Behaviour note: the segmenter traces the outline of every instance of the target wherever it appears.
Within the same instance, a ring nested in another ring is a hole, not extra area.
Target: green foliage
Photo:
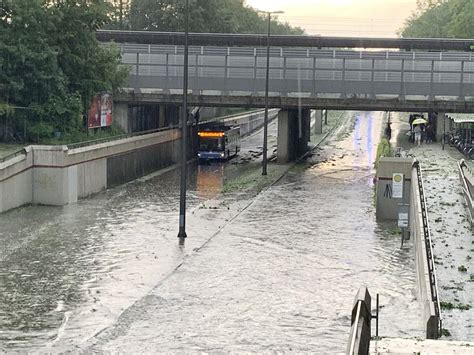
[[[392,156],[392,148],[389,142],[386,138],[382,138],[377,148],[375,164],[377,167],[378,161],[379,161],[381,157],[388,157]]]
[[[190,0],[190,32],[227,33],[267,33],[267,19],[250,7],[246,6],[244,0]],[[170,31],[184,31],[184,14],[185,0],[134,0],[131,5],[129,21],[132,29],[137,30]],[[272,19],[272,34],[303,34],[304,32],[300,27],[293,28],[287,23],[282,23]]]
[[[451,334],[449,330],[445,328],[442,328],[441,331],[441,336],[446,337],[452,336],[451,335]]]
[[[0,117],[3,116],[9,116],[13,114],[14,112],[14,107],[8,104],[0,102]]]
[[[418,3],[418,11],[407,20],[404,26],[400,31],[401,37],[447,38],[474,38],[474,2],[471,0],[435,0],[425,1]]]
[[[99,141],[106,140],[114,139],[118,137],[124,137],[124,132],[117,127],[111,126],[113,127],[106,127],[88,132],[82,131],[61,132],[61,135],[58,137],[51,138],[51,135],[43,139],[42,142],[49,145],[64,145],[76,143],[95,142]]]
[[[448,310],[456,309],[463,310],[470,310],[471,308],[472,307],[468,304],[461,304],[463,303],[454,304],[450,302],[440,302],[441,309]]]
[[[109,15],[111,8],[105,0],[5,0],[0,3],[0,116],[7,111],[5,107],[20,107],[20,110],[7,110],[13,117],[14,130],[23,132],[23,126],[26,126],[27,139],[35,141],[49,136],[54,132],[70,132],[82,129],[82,118],[87,109],[91,96],[97,93],[106,91],[111,92],[120,87],[127,77],[127,68],[120,66],[120,55],[116,47],[101,46],[95,37],[95,31],[109,22]]]

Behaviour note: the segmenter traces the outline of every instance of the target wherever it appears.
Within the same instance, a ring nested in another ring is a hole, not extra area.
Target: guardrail
[[[431,98],[440,97],[464,98],[472,92],[474,81],[474,62],[470,53],[461,53],[373,52],[361,52],[320,50],[299,48],[289,51],[282,48],[273,48],[269,71],[272,91],[284,94],[296,92],[307,93],[355,95],[359,94],[382,95],[397,95],[401,97],[408,95],[425,95]],[[191,47],[189,61],[190,90],[214,90],[226,92],[242,91],[258,92],[263,90],[265,80],[263,56],[259,48],[231,48]],[[183,71],[181,47],[173,46],[150,46],[128,45],[127,50],[123,53],[122,62],[131,66],[129,86],[135,88],[159,88],[165,90],[181,89]]]
[[[465,175],[464,170],[466,170],[472,177],[473,175],[471,170],[463,159],[458,164],[459,174],[460,180],[464,194],[465,199],[468,206],[469,216],[470,214],[470,219],[471,227],[473,224],[474,211],[473,208],[473,193],[474,193],[472,185],[473,182],[467,179]]]
[[[433,302],[435,314],[437,321],[437,334],[436,338],[440,337],[442,332],[442,320],[439,296],[434,259],[430,228],[428,218],[428,213],[427,211],[425,194],[421,169],[419,162],[415,160],[413,167],[415,167],[417,171],[417,182],[420,196],[421,216],[422,214],[423,233],[428,270],[429,281],[431,293],[431,301]]]
[[[361,286],[356,295],[352,309],[351,318],[351,328],[348,346],[346,352],[347,355],[364,355],[369,353],[371,334],[371,319],[376,317],[377,323],[376,335],[378,336],[378,294],[377,297],[377,313],[374,317],[371,312],[371,297],[366,286]]]
[[[2,163],[6,161],[14,158],[20,155],[26,155],[27,153],[25,149],[26,148],[22,148],[22,149],[16,151],[3,157],[0,157],[0,163]]]
[[[149,134],[159,132],[165,131],[177,128],[180,126],[176,125],[174,126],[170,126],[152,130],[138,132],[127,134],[119,135],[105,138],[75,143],[67,144],[68,149],[75,149],[79,148],[98,144],[105,143],[117,140],[128,138]]]

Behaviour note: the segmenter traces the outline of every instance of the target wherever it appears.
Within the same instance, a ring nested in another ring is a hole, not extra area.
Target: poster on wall
[[[106,93],[101,95],[95,95],[92,97],[88,113],[88,128],[93,128],[106,127],[111,126],[112,122],[112,101],[113,103],[112,95]]]
[[[100,95],[96,95],[92,97],[89,108],[88,115],[88,128],[94,128],[101,127],[100,110]]]
[[[112,123],[112,96],[109,94],[102,94],[101,97],[101,127],[107,127],[111,125]]]

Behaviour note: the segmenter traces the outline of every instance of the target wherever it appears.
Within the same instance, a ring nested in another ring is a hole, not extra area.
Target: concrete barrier
[[[473,205],[474,185],[473,187],[474,177],[471,171],[463,159],[458,164],[459,177],[463,191],[464,197],[467,204],[468,211],[469,213],[471,226],[473,226],[473,217],[474,216]]]
[[[174,164],[178,161],[179,145],[181,134],[177,128],[154,133],[72,149],[65,146],[30,146],[26,148],[24,154],[16,156],[0,164],[0,212],[31,203],[50,205],[63,205],[76,202],[80,198],[85,197],[103,190],[108,187],[129,181],[161,168]]]
[[[415,263],[419,292],[420,301],[422,305],[422,314],[425,331],[425,335],[427,339],[437,339],[441,334],[441,317],[436,278],[436,274],[434,262],[430,231],[427,215],[424,192],[422,181],[421,170],[415,161],[412,172],[412,178],[410,202],[409,226],[411,235],[413,239],[415,252]]]
[[[371,297],[366,286],[361,286],[355,298],[351,315],[351,328],[349,340],[346,352],[347,355],[362,355],[368,354],[370,346],[371,334],[371,321],[372,317],[371,310]]]

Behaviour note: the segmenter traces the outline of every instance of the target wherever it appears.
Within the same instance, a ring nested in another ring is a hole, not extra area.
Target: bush
[[[389,157],[393,155],[392,147],[391,146],[389,142],[386,138],[382,138],[377,148],[376,158],[375,163],[376,168],[381,157]]]

